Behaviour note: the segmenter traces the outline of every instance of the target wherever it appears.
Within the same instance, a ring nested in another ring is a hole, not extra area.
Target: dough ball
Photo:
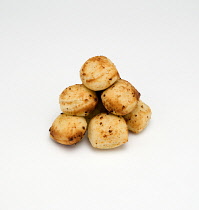
[[[95,91],[103,90],[107,88],[117,81],[120,77],[118,72],[115,66],[107,57],[103,56],[96,56],[87,60],[82,67],[80,71],[80,77],[82,81],[83,84],[88,88]]]
[[[131,112],[135,107],[140,97],[140,94],[128,81],[121,79],[114,84],[103,92],[101,96],[102,101],[106,109],[110,112],[116,115],[125,115]]]
[[[82,84],[78,84],[70,86],[64,90],[61,94],[59,98],[60,107],[63,113],[68,114],[66,115],[85,116],[89,115],[94,109],[97,104],[98,100],[96,93],[94,91],[90,90]]]
[[[130,113],[124,116],[125,120],[126,120],[127,124],[129,130],[135,133],[138,133],[142,131],[148,124],[151,117],[152,112],[151,111],[150,107],[144,103],[140,100],[139,100],[135,109]]]
[[[65,114],[60,114],[55,120],[49,130],[50,132],[50,137],[56,141],[61,144],[67,145],[71,145],[76,143],[80,141],[83,137],[86,131],[87,125],[87,123],[84,117],[76,116],[68,116]]]
[[[111,114],[101,113],[92,118],[88,127],[88,137],[91,144],[94,148],[103,149],[111,149],[119,146],[127,142],[128,140],[128,130],[127,125],[123,117],[119,116],[116,116]]]

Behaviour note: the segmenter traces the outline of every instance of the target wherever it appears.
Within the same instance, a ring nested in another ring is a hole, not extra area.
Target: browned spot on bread
[[[85,81],[89,83],[95,81],[98,78],[89,79]],[[99,77],[98,77],[99,78]]]
[[[135,88],[135,96],[138,101],[141,95]]]

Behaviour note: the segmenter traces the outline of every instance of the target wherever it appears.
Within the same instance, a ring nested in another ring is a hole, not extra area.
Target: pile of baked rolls
[[[66,145],[72,145],[78,143],[84,136],[88,129],[88,138],[92,146],[99,149],[111,149],[120,146],[128,141],[128,129],[134,133],[139,133],[147,126],[151,117],[151,111],[150,107],[140,100],[140,94],[132,84],[125,80],[120,78],[120,76],[114,64],[106,56],[96,56],[87,60],[83,65],[80,71],[80,77],[83,84],[76,84],[68,87],[59,95],[59,101],[62,112],[55,120],[49,130],[51,138],[60,143]]]

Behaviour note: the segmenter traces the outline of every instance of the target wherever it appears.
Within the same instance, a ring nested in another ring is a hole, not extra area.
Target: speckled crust
[[[98,100],[96,93],[94,91],[90,90],[87,88],[82,84],[76,84],[65,89],[61,94],[59,98],[60,107],[62,111],[63,112],[68,115],[82,116],[86,116],[94,110],[97,104]]]
[[[88,137],[91,144],[94,148],[103,149],[111,149],[119,146],[127,142],[128,140],[128,130],[127,125],[123,117],[105,113],[101,113],[92,118],[88,127]]]
[[[118,72],[115,66],[107,57],[103,56],[96,56],[87,60],[83,65],[80,71],[80,77],[82,81],[83,84],[90,89],[96,91],[103,90],[107,88],[117,81],[120,77]]]
[[[49,130],[50,132],[50,137],[56,141],[61,144],[67,145],[71,145],[76,143],[80,141],[83,137],[86,131],[87,127],[87,123],[84,117],[72,116],[68,116],[65,114],[60,114],[55,120]]]
[[[144,103],[140,100],[139,100],[136,107],[135,108],[132,112],[124,116],[125,119],[127,123],[128,127],[129,130],[135,133],[138,133],[142,131],[148,124],[150,119],[151,119],[151,115],[152,113],[150,107]]]
[[[125,115],[131,112],[135,107],[140,97],[140,94],[128,81],[121,79],[114,84],[102,93],[101,96],[102,101],[106,109],[110,112],[116,115]]]

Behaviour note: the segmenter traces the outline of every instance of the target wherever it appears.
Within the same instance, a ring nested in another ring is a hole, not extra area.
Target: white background
[[[199,101],[199,0],[185,0],[181,1],[173,0],[110,1],[106,0],[96,1],[54,0],[20,0],[16,1],[0,0],[0,131],[0,210],[82,210],[118,210],[122,209],[149,210],[199,210],[199,202]],[[117,149],[105,151],[93,149],[85,136],[81,142],[74,146],[63,146],[50,139],[48,130],[56,116],[61,112],[59,107],[58,98],[63,89],[70,85],[81,83],[79,76],[79,71],[83,63],[89,58],[96,55],[105,55],[115,63],[122,78],[126,79],[134,85],[142,95],[141,99],[151,107],[153,114],[149,125],[140,135],[129,134],[129,142]]]

